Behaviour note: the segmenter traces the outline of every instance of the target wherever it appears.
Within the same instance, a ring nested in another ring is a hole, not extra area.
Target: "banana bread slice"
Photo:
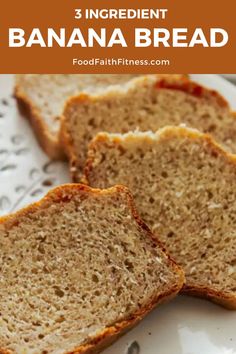
[[[64,185],[52,191],[38,203],[0,220],[0,342],[0,353],[54,354],[69,353],[97,353],[144,317],[155,305],[176,295],[182,286],[184,280],[183,271],[165,254],[161,245],[156,241],[146,225],[141,221],[134,207],[132,198],[125,187],[117,186],[107,190],[94,190],[82,185]]]
[[[60,145],[59,138],[60,120],[65,102],[70,96],[84,92],[92,93],[93,92],[98,92],[103,89],[107,88],[111,85],[122,84],[137,76],[133,74],[124,75],[98,74],[92,74],[64,75],[60,74],[56,75],[36,74],[18,74],[15,80],[15,95],[18,101],[20,108],[23,112],[30,120],[34,129],[39,142],[46,153],[53,159],[59,159],[63,157],[63,151]]]
[[[93,142],[90,148],[88,161],[85,170],[86,180],[93,187],[105,188],[117,183],[125,184],[132,191],[137,206],[141,216],[154,233],[156,232],[170,254],[185,271],[186,277],[186,283],[183,292],[206,297],[227,307],[236,309],[236,156],[228,153],[213,141],[211,137],[195,130],[178,127],[166,127],[155,133],[130,133],[125,135],[105,134],[99,134]]]
[[[187,79],[169,75],[164,77],[154,78],[137,78],[133,80],[121,90],[113,89],[108,92],[97,95],[83,95],[70,99],[64,113],[62,136],[65,148],[70,158],[74,181],[79,182],[81,175],[81,169],[84,165],[87,148],[89,142],[96,134],[102,131],[112,133],[125,133],[132,130],[146,131],[150,130],[154,132],[159,129],[167,125],[172,125],[177,126],[183,123],[190,127],[195,128],[203,132],[211,133],[215,139],[226,147],[232,152],[236,153],[236,123],[235,114],[231,112],[228,105],[222,97],[216,92],[205,88]]]

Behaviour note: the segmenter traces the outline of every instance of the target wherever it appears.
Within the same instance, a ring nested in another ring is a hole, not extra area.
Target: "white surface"
[[[69,175],[67,165],[60,163],[50,162],[48,158],[38,146],[27,120],[20,116],[16,104],[15,100],[12,96],[13,90],[13,75],[0,75],[0,215],[14,211],[34,201],[39,199],[53,186],[69,181]]]
[[[236,354],[236,312],[228,311],[207,301],[183,296],[180,296],[170,303],[162,306],[154,311],[134,329],[105,351],[104,354]],[[67,165],[60,163],[49,163],[48,159],[38,146],[27,121],[19,116],[12,94],[12,76],[0,75],[0,215],[16,210],[32,201],[37,200],[52,186],[69,181]],[[192,75],[193,79],[207,86],[219,90],[229,101],[232,107],[236,110],[236,87],[217,76],[211,75]],[[130,349],[129,346],[134,343]]]
[[[195,75],[191,75],[191,78],[196,81],[207,87],[214,89],[220,92],[226,99],[230,104],[232,108],[232,109],[236,110],[236,86],[229,82],[223,78],[217,75],[210,75],[204,74],[206,75],[193,74]]]

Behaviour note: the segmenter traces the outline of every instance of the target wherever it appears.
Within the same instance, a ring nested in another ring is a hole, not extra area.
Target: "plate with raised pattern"
[[[159,307],[150,314],[135,328],[103,352],[105,354],[236,354],[236,312],[226,310],[205,300],[183,296],[178,296],[175,300]],[[28,121],[18,113],[16,102],[13,96],[13,75],[0,75],[0,215],[5,215],[15,211],[39,199],[46,194],[48,190],[57,185],[70,181],[67,163],[50,161],[38,145]],[[236,111],[236,88],[218,75],[192,75],[193,80],[220,91],[227,99]]]

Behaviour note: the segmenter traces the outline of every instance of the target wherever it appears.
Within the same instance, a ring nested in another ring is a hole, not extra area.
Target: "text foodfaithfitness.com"
[[[73,58],[72,62],[75,67],[75,65],[82,66],[137,66],[169,66],[170,64],[170,60],[168,59],[138,59],[116,58],[93,58],[87,59]]]

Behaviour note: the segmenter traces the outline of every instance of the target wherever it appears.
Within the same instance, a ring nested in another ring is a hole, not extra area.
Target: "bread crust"
[[[232,296],[228,295],[225,294],[219,291],[217,291],[208,287],[196,287],[198,286],[188,284],[188,285],[185,284],[182,289],[181,293],[192,296],[203,298],[213,302],[224,307],[229,310],[236,310],[236,298]]]
[[[176,288],[173,292],[167,292],[157,298],[153,299],[151,303],[146,306],[145,311],[138,313],[133,317],[131,317],[126,321],[121,321],[118,325],[110,327],[104,330],[101,334],[96,337],[92,339],[91,343],[79,347],[66,354],[92,354],[99,353],[106,348],[112,344],[123,335],[133,328],[152,310],[158,305],[169,301],[177,295],[178,291]]]
[[[43,118],[38,110],[22,91],[20,87],[16,84],[14,92],[14,95],[17,100],[17,102],[20,112],[29,119],[38,141],[40,145],[44,151],[51,159],[56,160],[65,160],[65,155],[62,148],[60,144],[59,136],[56,133],[55,135],[51,134],[44,122]]]
[[[4,223],[6,228],[9,229],[20,224],[21,219],[40,209],[44,209],[53,203],[68,202],[70,201],[74,194],[82,192],[91,193],[99,195],[118,193],[123,194],[126,201],[136,222],[141,229],[146,232],[148,237],[152,240],[153,247],[159,246],[164,253],[166,251],[160,241],[155,237],[145,223],[141,219],[138,214],[132,197],[128,189],[121,184],[105,190],[94,189],[82,184],[65,184],[67,185],[62,185],[52,190],[41,200],[13,214],[6,216],[0,218],[0,225]],[[88,343],[81,345],[74,349],[65,354],[93,354],[98,353],[111,344],[122,335],[135,326],[146,315],[155,307],[159,304],[169,300],[178,294],[184,283],[185,279],[183,270],[175,263],[169,255],[167,255],[168,261],[170,266],[176,274],[176,282],[171,289],[155,297],[145,306],[134,313],[128,318],[108,327],[96,336],[92,338]],[[0,354],[10,354],[11,352],[0,347]]]
[[[45,123],[43,117],[37,108],[33,103],[22,90],[19,84],[16,83],[14,91],[14,95],[17,100],[18,105],[19,109],[30,121],[36,136],[40,145],[45,152],[51,159],[56,160],[65,160],[66,156],[61,145],[60,132],[60,128],[57,134],[52,134]],[[186,74],[181,75],[175,75],[179,77],[183,77],[187,78]],[[58,119],[62,120],[62,112]],[[161,76],[167,76],[165,75],[158,75]]]
[[[158,90],[161,89],[170,89],[175,90],[182,91],[199,98],[203,98],[211,102],[218,104],[221,108],[230,109],[228,103],[217,91],[209,89],[192,81],[185,75],[174,76],[168,75],[159,75],[154,83],[154,87]],[[62,118],[62,121],[60,133],[60,140],[69,161],[72,181],[76,183],[80,182],[80,176],[78,179],[78,173],[79,169],[83,169],[78,160],[75,147],[73,141],[72,137],[69,130],[69,124],[66,112],[67,112],[68,108],[74,105],[82,105],[86,102],[89,102],[89,104],[93,104],[93,102],[102,99],[103,95],[97,96],[85,94],[81,94],[70,98],[67,100]],[[148,80],[146,76],[143,78],[138,78],[133,80],[135,85],[136,82],[144,81]],[[233,115],[236,119],[236,113],[232,112]],[[124,96],[127,93],[122,93]]]
[[[193,81],[189,80],[183,80],[185,79],[179,80],[171,81],[164,78],[159,80],[156,85],[157,90],[158,89],[167,89],[183,91],[184,92],[199,98],[204,98],[210,101],[215,100],[219,106],[229,109],[229,105],[227,101],[218,91],[211,89],[209,89]]]
[[[95,101],[101,99],[102,95],[90,95],[85,93],[81,93],[81,94],[70,97],[66,102],[64,107],[64,111],[61,118],[61,126],[60,130],[59,137],[60,142],[69,161],[71,177],[72,182],[79,183],[80,179],[77,178],[78,166],[81,167],[81,171],[83,168],[83,166],[79,166],[79,164],[77,160],[77,156],[72,137],[69,131],[69,127],[68,120],[66,117],[66,112],[69,106],[76,104],[81,105],[87,101],[92,104]],[[187,74],[173,75],[164,74],[162,75],[157,75],[154,82],[154,86],[158,84],[159,81],[166,81],[170,82],[179,80],[185,82],[189,82],[189,77]],[[134,84],[135,86],[135,82],[145,81],[149,80],[147,76],[143,76],[145,77],[133,79]]]
[[[155,133],[150,134],[146,133],[142,133],[148,138],[146,139],[158,139],[163,133],[167,139],[173,137],[173,132],[177,131],[179,136],[188,137],[193,139],[197,138],[201,138],[205,140],[210,147],[213,154],[218,155],[220,154],[224,158],[226,163],[230,163],[234,165],[236,170],[236,155],[230,153],[225,150],[213,139],[211,135],[202,133],[195,129],[188,129],[181,127],[168,126],[159,130]],[[225,292],[216,290],[207,286],[202,286],[202,287],[186,282],[181,290],[181,293],[188,295],[204,298],[209,300],[230,310],[236,310],[236,296],[233,296]],[[106,143],[113,142],[122,143],[123,139],[125,139],[125,135],[114,134],[100,133],[90,142],[88,158],[85,165],[84,170],[84,174],[82,178],[82,182],[89,186],[90,174],[92,170],[95,157],[96,146],[98,142]],[[135,134],[141,134],[139,133],[126,133],[126,139],[131,139],[135,138]]]

